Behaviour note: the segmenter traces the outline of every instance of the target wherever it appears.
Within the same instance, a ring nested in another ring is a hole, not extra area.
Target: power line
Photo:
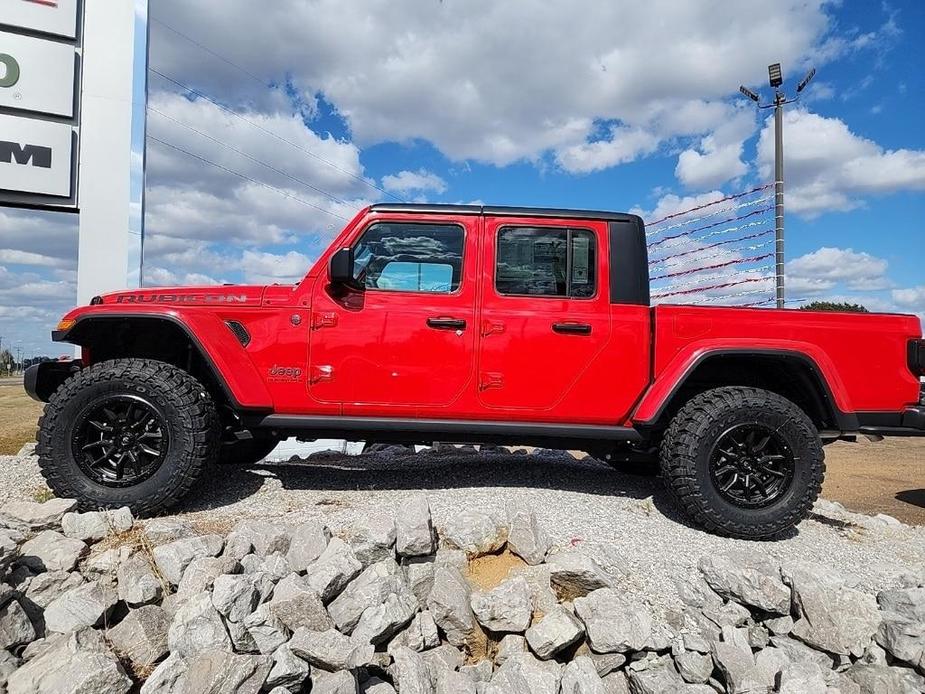
[[[300,178],[290,174],[242,151],[185,123],[182,122],[151,106],[147,106],[148,110],[189,130],[219,145],[271,170],[324,196],[337,203],[350,207],[349,203],[326,191]]]
[[[265,187],[300,203],[343,221],[350,221],[346,218],[296,196],[292,195],[281,189],[248,176],[205,158],[180,147],[148,134],[147,139],[160,144],[171,148],[197,160],[255,184]]]
[[[208,95],[181,82],[153,67],[148,67],[149,71],[187,91],[205,99],[225,112],[284,143],[299,150],[324,163],[355,180],[392,198],[399,201],[403,200],[375,184],[347,170],[304,147],[266,128],[220,103]]]
[[[261,78],[235,62],[220,54],[193,38],[161,20],[152,16],[151,20],[198,47],[218,59],[233,67],[265,87],[270,89],[271,85]]]

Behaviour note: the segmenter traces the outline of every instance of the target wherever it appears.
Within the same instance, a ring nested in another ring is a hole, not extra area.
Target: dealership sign
[[[81,16],[79,0],[0,0],[0,203],[59,209],[76,209],[77,200],[76,179],[77,142],[80,111],[79,85],[80,65],[79,20]]]
[[[70,118],[74,116],[74,92],[77,54],[73,45],[0,31],[0,106],[9,108]]]
[[[0,9],[0,23],[30,31],[74,40],[77,35],[78,0],[2,0],[2,9]]]

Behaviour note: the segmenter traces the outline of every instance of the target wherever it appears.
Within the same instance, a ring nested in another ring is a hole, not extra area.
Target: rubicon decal
[[[246,295],[180,294],[132,294],[120,295],[116,297],[116,303],[245,303],[249,300]]]

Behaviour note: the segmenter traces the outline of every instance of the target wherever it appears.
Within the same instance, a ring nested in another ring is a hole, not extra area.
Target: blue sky
[[[925,134],[922,130],[925,5],[919,2],[742,1],[718,8],[713,2],[592,2],[579,14],[569,2],[422,2],[378,0],[356,6],[332,0],[278,0],[257,18],[246,0],[160,1],[151,8],[150,94],[148,162],[146,284],[192,284],[228,281],[295,281],[356,207],[394,196],[414,200],[634,210],[651,219],[770,181],[769,116],[737,93],[741,82],[768,95],[766,65],[781,60],[789,93],[811,65],[819,72],[799,103],[789,106],[785,129],[789,298],[855,300],[873,309],[925,313]],[[76,248],[75,220],[57,215],[4,211],[0,213],[0,332],[33,350],[55,350],[44,336],[72,301]]]

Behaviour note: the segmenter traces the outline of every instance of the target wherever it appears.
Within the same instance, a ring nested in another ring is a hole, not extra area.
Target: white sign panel
[[[77,17],[77,6],[78,0],[0,0],[0,23],[16,27],[73,39],[76,37]],[[118,2],[124,2],[128,0],[114,0]]]
[[[66,197],[70,195],[72,183],[73,129],[70,125],[0,114],[0,189],[16,192],[40,194]]]
[[[27,111],[40,112],[69,118],[74,116],[75,54],[74,46],[38,38],[34,38],[0,31],[0,106]]]

